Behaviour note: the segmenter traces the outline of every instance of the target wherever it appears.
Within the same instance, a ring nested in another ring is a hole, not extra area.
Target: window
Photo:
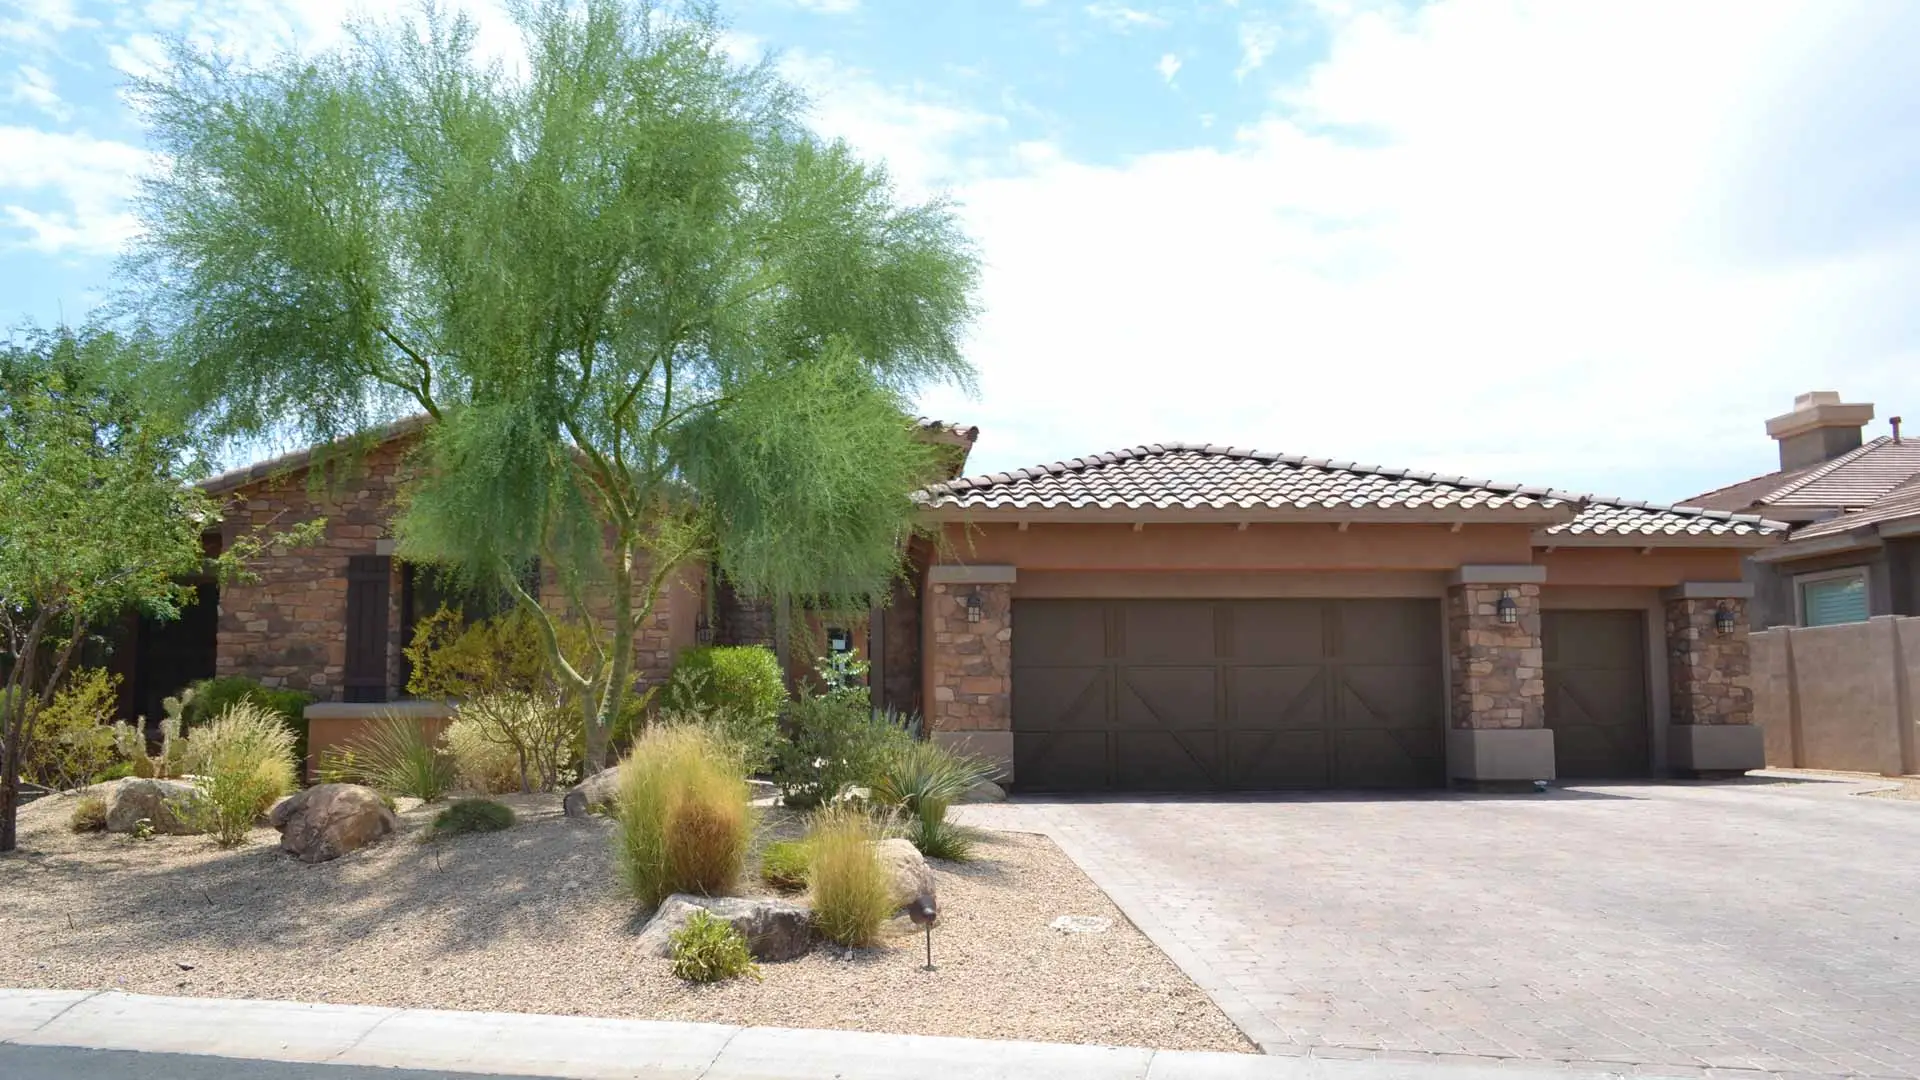
[[[1796,580],[1802,626],[1813,627],[1865,621],[1870,613],[1867,590],[1867,575],[1864,568],[1859,568],[1800,577]]]

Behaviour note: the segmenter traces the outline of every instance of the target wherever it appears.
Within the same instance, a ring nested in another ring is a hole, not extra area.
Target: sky
[[[743,63],[767,55],[811,96],[813,126],[888,167],[902,199],[951,199],[978,246],[984,269],[967,354],[980,374],[977,394],[936,388],[919,403],[923,413],[981,427],[969,472],[999,471],[1159,441],[1212,442],[1669,502],[1771,469],[1776,455],[1762,424],[1807,389],[1831,389],[1880,409],[1869,437],[1905,407],[1920,423],[1920,63],[1920,3],[1889,0],[1228,0],[1163,5],[1054,0],[733,0],[727,46]],[[80,322],[114,286],[114,254],[138,228],[127,201],[149,159],[139,124],[118,93],[127,74],[153,70],[163,39],[179,34],[247,61],[339,42],[346,18],[372,9],[357,0],[0,0],[0,319]],[[517,33],[492,0],[457,0],[481,21],[483,47],[511,57]]]

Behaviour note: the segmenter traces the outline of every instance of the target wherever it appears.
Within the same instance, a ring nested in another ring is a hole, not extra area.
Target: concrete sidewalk
[[[978,1080],[1050,1076],[1069,1080],[1565,1080],[1606,1075],[1531,1068],[1256,1056],[850,1032],[494,1013],[474,1013],[267,1001],[155,997],[120,992],[0,989],[0,1075],[11,1077],[190,1077],[214,1080],[267,1077],[363,1080],[374,1069],[412,1070],[437,1076],[571,1078],[593,1080]],[[259,1068],[258,1062],[288,1063],[302,1068]]]

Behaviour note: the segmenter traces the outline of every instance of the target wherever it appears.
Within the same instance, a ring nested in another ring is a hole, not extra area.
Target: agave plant
[[[946,821],[947,809],[974,788],[998,774],[993,765],[983,760],[953,752],[929,741],[913,740],[896,744],[883,756],[870,783],[870,798],[877,804],[895,809],[906,818],[906,837],[928,857],[963,861],[971,856],[971,840],[967,831]]]

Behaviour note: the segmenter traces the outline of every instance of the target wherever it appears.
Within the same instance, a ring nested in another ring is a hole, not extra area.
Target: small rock
[[[567,792],[563,799],[563,812],[570,817],[583,817],[612,803],[618,786],[618,766],[601,771],[583,780]]]
[[[892,838],[879,842],[875,847],[876,854],[888,875],[896,905],[916,916],[916,921],[930,921],[939,915],[935,879],[923,855],[906,839]]]
[[[672,955],[671,935],[683,927],[695,911],[706,910],[715,918],[730,924],[746,939],[750,953],[757,961],[778,962],[794,959],[806,953],[811,943],[811,911],[807,907],[787,900],[729,897],[705,897],[675,893],[664,900],[639,935],[637,946],[663,958]]]
[[[746,782],[749,788],[750,798],[755,801],[773,798],[778,795],[778,790],[776,785],[770,781],[749,778]]]
[[[147,820],[156,834],[193,835],[202,832],[190,822],[204,797],[197,786],[187,781],[137,778],[125,778],[115,783],[107,795],[107,832],[133,834],[139,821]]]
[[[1078,934],[1103,933],[1111,928],[1111,920],[1103,917],[1064,915],[1058,917],[1049,924],[1050,928],[1061,932]]]
[[[397,831],[399,821],[373,789],[354,784],[332,783],[308,788],[275,806],[270,815],[271,825],[282,833],[281,848],[308,864],[330,861]]]
[[[176,961],[176,966],[182,971],[190,971],[194,970],[196,965],[186,962]]]

